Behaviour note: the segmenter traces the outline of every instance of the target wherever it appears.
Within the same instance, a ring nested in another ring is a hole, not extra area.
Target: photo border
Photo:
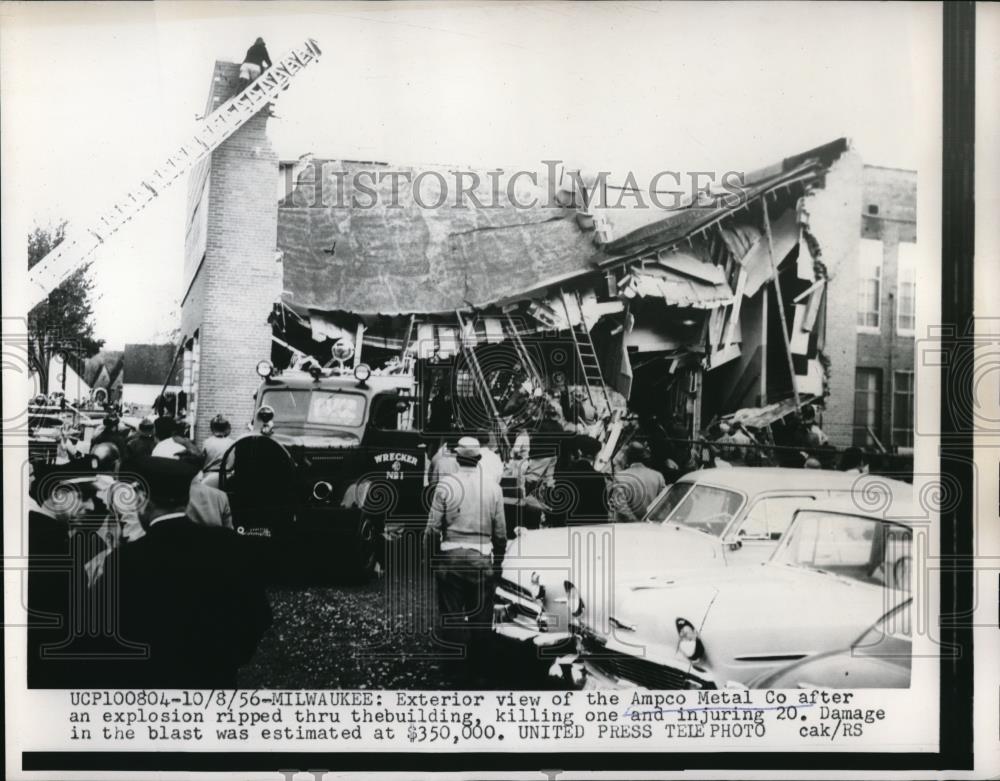
[[[588,771],[773,770],[973,770],[973,627],[971,621],[939,626],[941,644],[961,647],[963,654],[941,658],[939,709],[948,717],[939,719],[939,751],[935,753],[838,752],[614,752],[547,753],[483,752],[472,753],[370,752],[197,752],[22,751],[20,768],[25,772],[57,771],[278,772],[292,768],[323,768],[329,772],[520,772],[551,768],[550,772]],[[941,394],[940,470],[960,487],[959,501],[941,512],[941,556],[956,562],[971,561],[974,552],[973,525],[961,521],[974,516],[972,374],[959,372],[971,357],[973,328],[975,115],[975,2],[966,0],[943,3],[943,49],[941,321],[952,326],[941,330],[941,347],[954,357],[941,367],[941,383],[950,392]],[[953,568],[941,571],[941,611],[966,616],[973,605],[974,570]],[[6,734],[0,722],[0,737]]]

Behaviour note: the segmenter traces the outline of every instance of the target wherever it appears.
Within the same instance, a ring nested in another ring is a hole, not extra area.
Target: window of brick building
[[[861,239],[859,257],[858,300],[857,326],[859,331],[879,332],[880,326],[883,249],[881,240]]]
[[[902,448],[913,448],[914,413],[914,373],[910,371],[896,371],[893,378],[892,445]]]
[[[853,444],[860,447],[870,447],[876,444],[873,434],[877,437],[880,433],[881,407],[882,373],[880,369],[857,368],[855,380],[855,400],[854,411]]]
[[[897,279],[897,331],[900,335],[909,336],[914,335],[915,325],[916,244],[907,242],[901,242],[898,246]]]

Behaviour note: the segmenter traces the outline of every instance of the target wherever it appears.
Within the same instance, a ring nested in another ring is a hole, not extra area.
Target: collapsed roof
[[[459,205],[448,183],[455,182],[455,168],[390,168],[384,164],[312,161],[298,177],[292,190],[278,205],[278,247],[283,259],[285,299],[291,304],[306,309],[383,315],[449,313],[531,296],[553,285],[627,264],[631,261],[681,248],[680,244],[745,209],[751,203],[779,188],[820,183],[826,170],[847,148],[847,139],[840,139],[743,177],[745,197],[738,202],[717,201],[712,207],[652,208],[637,221],[635,215],[613,209],[583,210],[571,201],[564,205],[548,196],[551,183],[540,179],[536,187],[523,176],[512,191],[517,205],[486,171],[463,170],[464,182],[479,181],[473,192],[485,208],[464,197]],[[723,280],[710,280],[711,289],[702,290],[670,280],[641,283],[661,291],[671,289],[691,305],[711,306],[724,303]],[[446,201],[436,209],[421,206],[410,184],[419,177],[424,202]],[[315,172],[322,171],[323,206],[307,202],[316,194]],[[743,237],[748,245],[760,247],[759,236]]]

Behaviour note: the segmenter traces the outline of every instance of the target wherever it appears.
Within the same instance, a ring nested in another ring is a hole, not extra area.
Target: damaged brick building
[[[633,412],[681,419],[692,436],[713,419],[751,408],[773,420],[794,410],[795,400],[816,402],[833,445],[850,446],[854,421],[857,277],[862,205],[862,161],[843,138],[744,176],[743,197],[669,209],[593,209],[571,179],[537,184],[560,196],[524,209],[506,199],[496,208],[424,208],[414,202],[413,191],[377,174],[386,170],[424,176],[429,195],[450,169],[409,168],[333,160],[280,161],[267,138],[268,111],[263,111],[218,148],[190,177],[182,307],[184,383],[198,441],[207,436],[210,417],[222,411],[241,427],[252,415],[256,362],[266,358],[284,366],[308,354],[325,363],[337,338],[351,338],[365,361],[377,366],[396,360],[450,367],[454,392],[460,397],[471,383],[461,355],[469,348],[488,375],[491,360],[534,364],[547,381],[559,373],[612,405],[626,401]],[[316,203],[317,192],[352,186],[359,172],[369,172],[371,204],[342,203]],[[217,62],[208,99],[209,111],[236,90],[238,65]]]

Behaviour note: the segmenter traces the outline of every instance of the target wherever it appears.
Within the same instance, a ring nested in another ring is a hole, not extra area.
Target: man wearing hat
[[[90,470],[78,464],[53,465],[33,464],[28,493],[28,613],[28,687],[57,688],[73,685],[73,662],[59,656],[57,651],[71,641],[70,628],[75,622],[70,620],[70,606],[80,604],[78,596],[83,560],[74,561],[74,548],[85,550],[85,544],[75,545],[70,540],[81,528],[81,520],[95,513],[95,488]]]
[[[431,541],[431,549],[440,551],[433,559],[438,591],[440,638],[450,645],[460,647],[472,665],[467,671],[474,678],[489,667],[489,644],[491,637],[494,574],[500,572],[506,548],[506,528],[500,484],[485,476],[479,466],[482,457],[480,443],[475,437],[462,437],[453,451],[459,468],[454,473],[443,475],[435,488],[426,533]]]
[[[612,493],[616,522],[632,522],[641,520],[653,501],[667,486],[663,474],[647,466],[650,454],[644,442],[633,440],[625,449],[626,468],[616,473]]]
[[[248,662],[271,619],[270,607],[243,540],[228,529],[199,526],[184,514],[191,482],[198,468],[182,459],[147,457],[135,460],[130,468],[141,479],[139,518],[146,532],[143,537],[115,550],[107,560],[104,574],[112,593],[119,596],[120,634],[124,641],[148,646],[148,656],[143,660],[121,659],[109,668],[106,686],[224,689],[236,687],[238,667]]]

